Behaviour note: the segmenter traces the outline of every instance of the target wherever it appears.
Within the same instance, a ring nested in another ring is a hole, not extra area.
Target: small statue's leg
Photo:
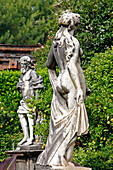
[[[29,126],[30,130],[30,140],[33,141],[34,137],[34,126],[33,128],[34,124],[34,119],[29,116],[31,115],[28,115]]]
[[[29,137],[28,134],[27,122],[24,115],[22,114],[18,114],[19,118],[20,118],[20,122],[23,130],[24,136],[24,138],[17,144],[20,145],[21,145],[26,142]]]
[[[28,141],[23,145],[25,146],[33,144],[34,136],[34,126],[33,128],[34,124],[34,119],[30,117],[32,116],[29,114],[27,114],[28,118],[29,125],[30,133],[30,138],[26,140]]]

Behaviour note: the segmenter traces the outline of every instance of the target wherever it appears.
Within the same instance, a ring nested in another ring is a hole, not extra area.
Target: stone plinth
[[[36,165],[36,170],[92,170],[92,168],[84,167],[78,166],[74,166],[70,165],[66,167],[53,167],[40,165]]]
[[[33,145],[26,145],[28,146],[23,145],[17,146],[17,149],[15,150],[36,150],[34,151],[42,150],[43,142],[42,141],[38,143],[34,142],[33,141]]]
[[[35,170],[35,166],[36,164],[37,158],[42,151],[43,150],[22,150],[16,151],[17,150],[13,151],[6,151],[7,155],[11,156],[13,155],[17,155],[16,162],[16,170]]]

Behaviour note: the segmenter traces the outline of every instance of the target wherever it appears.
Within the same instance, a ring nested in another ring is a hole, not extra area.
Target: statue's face
[[[72,17],[71,22],[68,28],[69,31],[74,30],[76,30],[80,23],[80,18],[81,18],[79,14],[72,13]]]
[[[74,23],[74,25],[77,27],[80,23],[80,18],[81,18],[79,14],[74,14],[74,19],[73,17]]]
[[[21,67],[21,73],[25,74],[28,70],[29,69],[28,64],[27,62],[22,62],[20,63]]]

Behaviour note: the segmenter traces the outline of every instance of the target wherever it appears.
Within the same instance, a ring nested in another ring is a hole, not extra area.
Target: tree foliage
[[[96,52],[104,52],[107,48],[111,47],[112,43],[112,36],[113,38],[112,30],[113,20],[112,5],[113,5],[111,0],[78,0],[74,1],[72,0],[68,1],[66,0],[62,0],[61,7],[61,9],[65,10],[70,9],[74,12],[77,13],[79,13],[81,17],[81,23],[79,27],[79,32],[76,34],[77,38],[79,41],[84,52],[84,56],[82,57],[82,61],[84,61],[86,63],[91,60],[91,57],[95,55],[93,54]]]
[[[5,0],[7,1],[1,0],[0,3],[0,19],[1,17],[0,24],[0,43],[11,44],[23,44],[28,45],[32,44],[43,43],[45,42],[48,30],[48,21],[52,19],[53,19],[54,15],[53,16],[54,11],[53,4],[53,0],[29,0],[30,1],[24,0],[17,0],[19,1],[13,0]]]
[[[54,35],[58,29],[57,21],[61,13],[67,9],[80,14],[81,16],[81,24],[79,28],[79,32],[75,35],[79,41],[84,51],[84,55],[81,60],[86,63],[90,61],[95,52],[103,52],[112,45],[112,27],[113,23],[112,12],[112,0],[75,0],[77,1],[69,0],[71,1],[65,0],[60,1],[50,0],[28,0],[30,1],[24,0],[25,1],[20,0],[16,1],[17,0],[0,0],[0,18],[1,16],[0,25],[0,43],[13,44],[25,44],[27,45],[40,43],[42,44],[46,44],[47,36],[50,30],[52,30]],[[56,4],[59,2],[61,3],[55,7],[54,4]]]

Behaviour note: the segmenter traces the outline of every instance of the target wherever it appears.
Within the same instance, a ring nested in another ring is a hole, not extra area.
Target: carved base
[[[58,166],[53,167],[49,166],[40,165],[36,165],[36,170],[93,170],[90,168],[78,166],[74,166],[74,164],[70,163],[69,166],[66,167]],[[76,164],[76,163],[75,162],[75,164]]]
[[[7,155],[11,157],[13,155],[17,155],[16,162],[16,170],[35,170],[35,166],[36,164],[37,158],[40,154],[42,151],[43,150],[20,150],[18,151],[6,151]]]
[[[42,150],[42,148],[43,144],[36,144],[27,146],[22,145],[18,146],[20,147],[20,150]]]
[[[39,143],[33,142],[33,144],[31,145],[26,145],[28,146],[21,145],[17,146],[17,149],[15,149],[19,151],[20,150],[42,150],[43,143]]]
[[[61,168],[59,167],[53,168],[49,166],[42,166],[38,165],[40,166],[36,166],[36,170],[93,170],[91,168],[83,167],[67,167]]]

